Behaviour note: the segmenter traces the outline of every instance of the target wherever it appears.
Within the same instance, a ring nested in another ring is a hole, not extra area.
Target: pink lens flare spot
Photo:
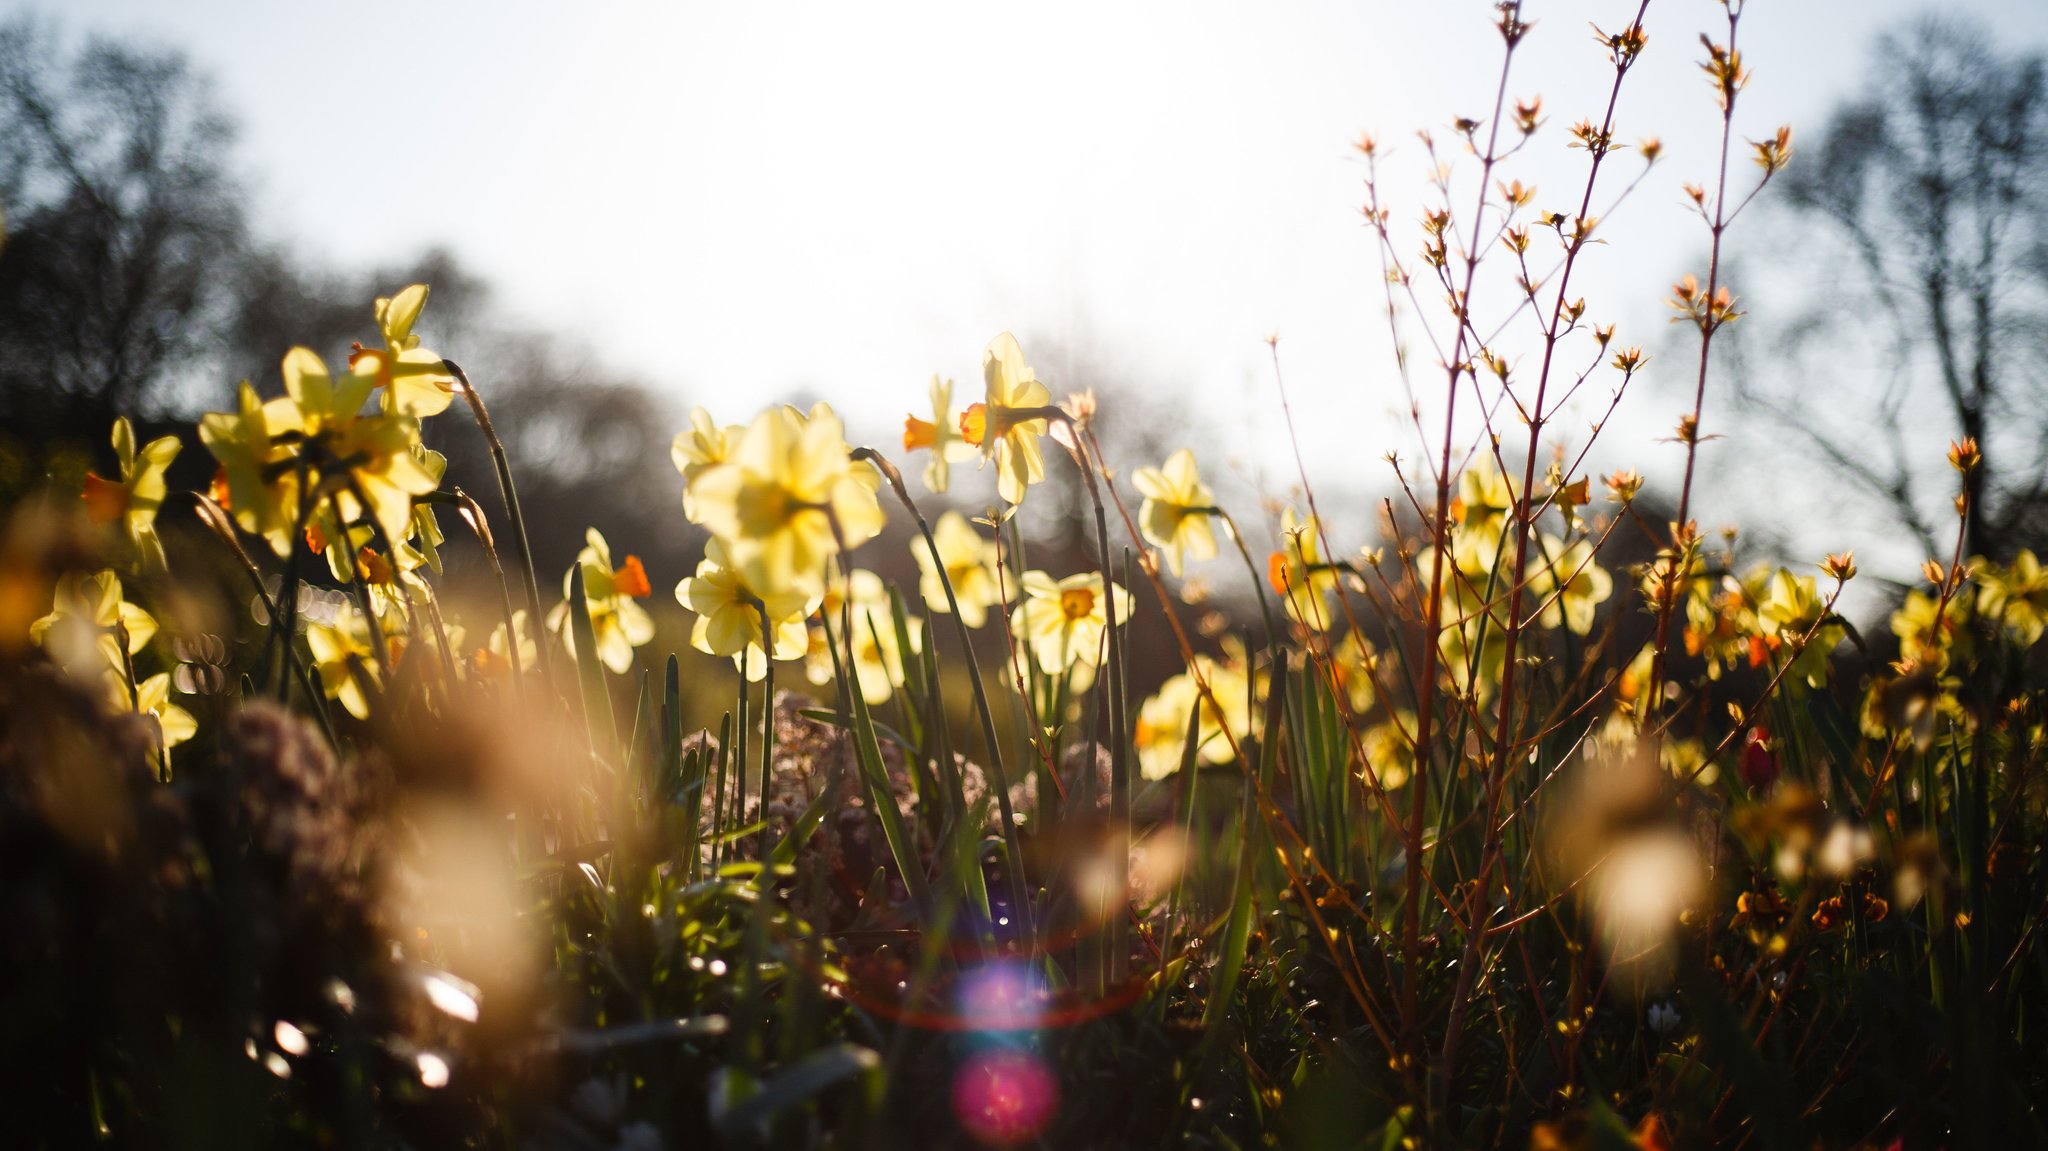
[[[1010,1049],[995,1049],[974,1055],[957,1071],[952,1092],[955,1115],[968,1133],[985,1146],[1011,1147],[1039,1137],[1057,1110],[1059,1099],[1059,1084],[1041,1060],[1029,1053]]]

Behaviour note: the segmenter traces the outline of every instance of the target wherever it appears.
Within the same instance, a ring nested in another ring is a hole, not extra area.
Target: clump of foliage
[[[1720,262],[1726,230],[1793,155],[1786,129],[1749,144],[1753,178],[1735,164],[1739,3],[1702,61],[1722,117],[1721,166],[1688,191],[1710,245],[1669,301],[1699,351],[1669,514],[1633,469],[1595,480],[1560,417],[1580,394],[1607,386],[1612,413],[1648,362],[1574,292],[1573,274],[1659,144],[1615,140],[1616,110],[1647,46],[1641,13],[1597,41],[1614,78],[1608,103],[1567,131],[1586,173],[1569,210],[1547,210],[1511,170],[1547,120],[1539,100],[1509,100],[1505,71],[1531,30],[1514,2],[1498,14],[1504,73],[1493,114],[1424,140],[1434,176],[1417,258],[1380,189],[1381,146],[1360,141],[1396,340],[1426,339],[1440,375],[1398,362],[1427,453],[1363,547],[1319,514],[1309,472],[1266,545],[1219,504],[1191,452],[1124,473],[1100,452],[1092,395],[1055,396],[1007,333],[983,352],[983,392],[960,411],[944,378],[902,436],[935,496],[970,462],[995,473],[989,514],[927,516],[895,458],[849,441],[831,406],[772,407],[731,426],[700,409],[674,443],[684,515],[713,538],[675,590],[694,650],[733,663],[729,680],[642,658],[660,631],[651,573],[593,529],[555,598],[534,562],[512,472],[476,381],[419,340],[426,285],[376,301],[371,337],[340,366],[294,349],[276,397],[248,387],[198,426],[218,475],[207,491],[171,491],[163,476],[181,444],[114,426],[115,474],[11,511],[0,549],[0,913],[7,923],[0,1062],[24,1095],[0,1122],[28,1146],[86,1141],[582,1147],[952,1145],[1833,1146],[2039,1140],[2048,1068],[2032,1035],[2045,983],[2042,740],[2048,581],[2034,555],[1966,556],[1975,443],[1955,444],[1957,541],[1891,617],[1895,653],[1835,611],[1855,561],[1755,566],[1692,519],[1714,339],[1742,314]],[[1091,504],[1095,559],[1078,571],[1033,568],[1013,513],[1052,469],[1075,468]],[[495,499],[446,488],[421,426],[469,415],[493,454]],[[914,526],[915,589],[857,566],[892,516]],[[1133,633],[1169,634],[1180,663],[1151,696],[1133,689]],[[445,588],[450,534],[472,536],[492,576],[481,596]],[[1205,564],[1242,577],[1248,606],[1236,621],[1182,579]],[[731,691],[715,734],[689,718]]]

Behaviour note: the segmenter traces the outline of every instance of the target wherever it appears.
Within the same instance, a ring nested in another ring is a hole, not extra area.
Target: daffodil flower
[[[692,522],[702,522],[692,490],[698,476],[709,468],[725,462],[732,457],[746,429],[738,425],[718,426],[707,410],[700,406],[691,412],[691,427],[675,436],[671,445],[671,460],[684,478],[685,490],[683,499],[685,516]]]
[[[1514,485],[1496,467],[1491,458],[1482,455],[1459,475],[1459,494],[1451,510],[1457,524],[1452,533],[1452,556],[1458,567],[1469,574],[1482,578],[1495,569],[1512,522],[1510,512],[1514,505]]]
[[[924,482],[930,491],[943,494],[948,490],[951,464],[975,458],[978,451],[962,437],[951,408],[953,383],[934,374],[928,389],[933,419],[926,421],[914,415],[906,417],[903,444],[905,452],[929,451],[923,474]]]
[[[350,372],[336,380],[318,355],[301,346],[288,352],[283,363],[284,386],[299,411],[300,429],[308,441],[321,444],[332,464],[318,463],[324,481],[327,467],[346,468],[353,482],[335,492],[334,500],[349,523],[367,514],[375,519],[388,541],[408,536],[414,497],[433,491],[439,482],[425,461],[413,452],[418,442],[418,421],[409,414],[363,415],[362,409],[382,370],[383,354],[367,352],[357,356]],[[368,508],[358,507],[358,489]]]
[[[359,719],[368,719],[369,700],[359,675],[376,684],[379,673],[368,627],[381,625],[365,619],[352,603],[338,604],[331,624],[309,619],[306,626],[306,638],[315,670],[326,696],[336,700],[352,715]]]
[[[137,683],[132,708],[137,714],[148,717],[156,725],[166,752],[188,740],[198,732],[197,722],[191,714],[170,700],[171,678],[170,672],[161,672]],[[124,708],[127,702],[126,693],[121,693]]]
[[[457,383],[446,370],[441,356],[420,346],[420,338],[412,330],[426,302],[430,288],[424,284],[412,284],[393,297],[376,299],[373,311],[385,345],[381,357],[357,344],[349,360],[353,368],[363,356],[375,356],[376,384],[384,388],[382,403],[384,413],[423,418],[441,413],[451,405]]]
[[[1542,626],[1554,629],[1562,625],[1575,635],[1588,635],[1594,622],[1597,605],[1606,601],[1612,593],[1612,579],[1609,573],[1595,563],[1592,545],[1583,538],[1568,545],[1556,537],[1545,535],[1543,539],[1543,558],[1529,582],[1529,590],[1542,606],[1539,617]]]
[[[1368,786],[1377,785],[1380,789],[1393,790],[1402,787],[1413,775],[1415,760],[1414,735],[1416,728],[1416,716],[1411,712],[1401,709],[1388,718],[1365,729],[1359,738],[1365,765],[1358,774]]]
[[[110,569],[91,575],[68,573],[57,581],[51,612],[30,625],[30,637],[72,675],[97,680],[108,677],[126,694],[130,657],[142,651],[158,629],[154,619],[144,609],[126,600],[120,578]]]
[[[985,401],[970,405],[960,418],[960,434],[966,443],[980,449],[985,463],[992,459],[997,466],[998,493],[1009,504],[1021,504],[1029,485],[1042,481],[1046,471],[1038,438],[1049,429],[1045,416],[1029,414],[1049,406],[1051,398],[1047,387],[1037,380],[1014,337],[1006,331],[995,338],[984,352]]]
[[[1812,632],[1811,638],[1797,654],[1787,674],[1801,678],[1810,686],[1822,686],[1826,681],[1828,667],[1827,656],[1844,637],[1844,630],[1837,623],[1817,627],[1827,611],[1826,605],[1817,593],[1814,578],[1796,576],[1787,569],[1779,568],[1770,579],[1768,593],[1757,610],[1758,617],[1768,633],[1784,643],[1795,643]]]
[[[732,457],[699,473],[690,489],[703,523],[724,540],[732,562],[754,589],[778,594],[792,588],[818,588],[825,562],[837,552],[841,538],[850,549],[878,534],[884,521],[876,495],[881,478],[871,465],[852,463],[840,419],[821,402],[807,418],[791,409],[769,409],[746,429]]]
[[[556,605],[546,618],[547,629],[559,632],[571,656],[575,655],[574,629],[568,617],[570,606],[566,599],[571,594],[576,568],[580,566],[598,659],[615,674],[625,674],[632,666],[634,649],[650,641],[654,630],[652,619],[636,600],[651,595],[651,589],[639,557],[628,555],[624,564],[614,569],[609,545],[594,527],[586,532],[586,547],[579,552],[575,565],[564,577],[564,602]]]
[[[512,613],[510,633],[505,622],[498,623],[488,637],[485,646],[475,652],[472,664],[478,675],[491,679],[506,677],[538,665],[538,651],[531,638],[526,622],[529,613],[524,609],[517,609]]]
[[[238,409],[232,413],[206,413],[199,424],[200,439],[218,461],[222,472],[216,483],[216,496],[243,530],[264,539],[279,557],[290,554],[302,496],[297,469],[289,465],[297,448],[284,437],[303,428],[298,408],[290,396],[261,401],[253,387],[245,381],[238,391]]]
[[[1030,645],[1044,673],[1057,676],[1077,665],[1096,666],[1100,660],[1108,607],[1100,572],[1083,572],[1055,581],[1044,571],[1026,571],[1021,580],[1024,597],[1010,619],[1014,636]],[[1116,620],[1120,626],[1129,622],[1132,598],[1120,585],[1110,584],[1115,600]]]
[[[698,615],[690,637],[693,648],[715,656],[731,657],[751,682],[765,678],[767,661],[763,657],[764,608],[772,631],[772,659],[781,660],[801,659],[809,645],[804,619],[816,608],[816,596],[794,587],[758,594],[731,563],[722,540],[710,539],[695,574],[680,581],[675,592],[678,601]]]
[[[920,593],[929,611],[948,613],[949,609],[945,585],[950,582],[961,619],[970,628],[980,628],[986,621],[988,608],[1000,602],[1001,594],[997,578],[998,548],[994,540],[983,538],[959,511],[949,511],[941,515],[933,529],[933,540],[939,556],[935,565],[931,551],[920,540],[911,545],[921,570]]]
[[[1200,701],[1196,761],[1208,764],[1224,764],[1233,760],[1232,738],[1224,738],[1226,729],[1240,745],[1250,734],[1248,685],[1242,664],[1221,662],[1205,654],[1196,654],[1194,665],[1209,686],[1213,701],[1204,698],[1193,670],[1170,677],[1141,708],[1132,732],[1142,777],[1152,780],[1166,779],[1178,771],[1183,760],[1189,715]]]
[[[131,422],[124,416],[115,420],[111,441],[117,454],[119,479],[113,482],[88,472],[83,495],[91,519],[102,524],[119,521],[147,564],[160,571],[167,567],[160,539],[153,524],[168,488],[163,474],[182,448],[176,436],[165,436],[152,441],[138,452]]]
[[[1983,592],[1980,607],[1983,615],[1996,620],[2024,647],[2031,647],[2048,628],[2048,573],[2031,550],[2021,548],[2009,566],[1982,565],[1976,578]]]
[[[1298,623],[1318,631],[1327,629],[1332,622],[1326,599],[1327,594],[1338,587],[1338,567],[1326,561],[1321,551],[1320,528],[1315,516],[1298,520],[1293,508],[1283,511],[1280,537],[1283,547],[1269,557],[1268,577],[1271,587],[1282,599],[1287,614]]]
[[[1205,560],[1215,557],[1218,548],[1209,516],[1214,513],[1214,492],[1200,479],[1192,450],[1182,449],[1172,454],[1161,468],[1141,468],[1132,473],[1132,483],[1146,497],[1140,509],[1139,526],[1146,540],[1163,550],[1170,572],[1180,578],[1186,558]]]

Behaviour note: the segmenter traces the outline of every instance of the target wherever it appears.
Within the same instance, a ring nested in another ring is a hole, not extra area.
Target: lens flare
[[[966,972],[961,978],[956,989],[956,1007],[962,1019],[974,1030],[999,1031],[1031,1030],[1044,1025],[1047,1006],[1043,987],[1022,963],[997,962]]]
[[[997,1147],[1015,1146],[1037,1138],[1059,1108],[1059,1083],[1038,1057],[1018,1049],[998,1048],[979,1053],[968,1060],[956,1074],[953,1087],[954,1114],[966,1131],[981,1144]]]

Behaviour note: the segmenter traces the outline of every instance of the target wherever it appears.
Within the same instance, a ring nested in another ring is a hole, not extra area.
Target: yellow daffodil
[[[1297,519],[1293,508],[1284,510],[1280,536],[1282,548],[1270,556],[1268,567],[1269,583],[1282,600],[1287,614],[1298,623],[1319,631],[1327,629],[1332,622],[1326,595],[1338,587],[1338,569],[1323,558],[1319,527],[1316,518]]]
[[[1401,709],[1387,719],[1365,729],[1359,739],[1366,766],[1358,773],[1368,786],[1376,785],[1386,791],[1401,788],[1412,777],[1415,763],[1414,734],[1416,730],[1416,716],[1411,712]]]
[[[1574,634],[1584,636],[1590,633],[1598,605],[1610,598],[1613,578],[1595,562],[1591,542],[1581,539],[1567,545],[1560,539],[1545,534],[1538,568],[1529,580],[1528,592],[1541,606],[1539,621],[1546,628],[1566,627]]]
[[[690,638],[693,647],[710,655],[733,658],[749,680],[761,680],[767,671],[763,655],[763,607],[772,626],[772,658],[785,661],[803,657],[809,644],[804,620],[816,606],[816,595],[790,587],[758,594],[731,563],[724,544],[715,537],[709,541],[695,574],[680,581],[675,592],[678,601],[698,615]]]
[[[1445,569],[1442,614],[1442,629],[1438,638],[1440,657],[1444,672],[1454,690],[1480,701],[1489,698],[1505,667],[1505,596],[1499,593],[1490,601],[1485,594],[1484,574],[1477,580],[1455,566]],[[1418,564],[1427,565],[1431,562],[1426,554],[1417,558]]]
[[[407,538],[413,513],[413,497],[433,491],[439,484],[426,462],[413,451],[418,442],[418,420],[407,414],[363,415],[363,403],[376,383],[384,358],[381,353],[362,352],[348,374],[334,379],[318,355],[305,348],[293,348],[282,362],[286,389],[298,409],[302,431],[308,442],[322,445],[326,459],[315,461],[324,482],[329,482],[328,468],[347,468],[351,481],[334,492],[334,499],[345,519],[352,523],[367,514],[375,519],[389,541]],[[367,503],[367,510],[358,506],[358,496]]]
[[[614,569],[609,545],[594,527],[586,532],[586,547],[579,552],[576,562],[583,572],[585,593],[599,660],[615,674],[625,674],[632,666],[634,649],[653,638],[653,621],[637,601],[652,592],[639,557],[628,555],[624,564]],[[549,630],[559,632],[572,657],[575,653],[574,627],[568,617],[570,605],[564,601],[551,610],[545,624]],[[564,597],[569,596],[576,568],[564,576]]]
[[[690,487],[702,522],[725,541],[730,558],[752,588],[779,593],[792,587],[815,588],[822,582],[824,563],[837,552],[839,538],[850,548],[878,535],[884,520],[875,494],[881,478],[871,465],[852,463],[839,418],[822,402],[807,418],[791,409],[766,410],[747,428],[731,458],[702,471]]]
[[[929,611],[944,613],[949,611],[945,585],[950,582],[962,621],[973,629],[985,624],[988,609],[1000,602],[1000,589],[996,574],[999,550],[995,541],[983,538],[965,516],[955,510],[943,513],[933,528],[933,540],[938,553],[938,565],[921,539],[911,545],[922,573],[919,591]]]
[[[169,672],[162,672],[138,682],[132,707],[136,713],[150,718],[156,725],[166,751],[190,739],[198,730],[196,718],[170,700],[171,676]],[[123,705],[127,703],[126,693],[122,693]]]
[[[894,608],[888,589],[879,576],[861,568],[852,572],[850,613],[852,634],[851,669],[863,699],[873,707],[884,703],[904,681],[905,654],[915,657],[923,651],[923,622],[913,616],[906,616],[905,627],[909,643],[908,654],[899,641],[894,622]],[[830,683],[833,671],[832,652],[814,641],[807,661],[806,674],[814,684]],[[846,582],[835,578],[818,611],[835,634],[839,627],[841,599],[848,594]]]
[[[444,369],[442,356],[420,346],[420,337],[412,331],[430,293],[427,284],[412,284],[390,298],[380,298],[375,301],[375,316],[385,345],[381,355],[367,351],[358,343],[349,360],[353,368],[363,356],[375,356],[376,383],[385,389],[382,401],[384,412],[422,418],[440,413],[450,406],[457,386],[455,378]]]
[[[671,460],[684,478],[685,490],[683,499],[685,516],[693,522],[702,522],[696,507],[692,488],[697,477],[707,469],[725,462],[732,457],[746,429],[738,425],[718,426],[704,407],[697,407],[691,412],[691,428],[677,434],[671,444]]]
[[[369,718],[369,699],[363,688],[363,677],[373,684],[377,683],[379,675],[369,630],[370,626],[381,626],[365,619],[352,602],[337,605],[331,624],[309,619],[306,626],[306,640],[324,695],[338,701],[352,715],[359,719]]]
[[[1215,503],[1213,491],[1200,479],[1192,450],[1182,449],[1172,454],[1161,468],[1141,468],[1132,473],[1132,483],[1145,497],[1139,516],[1140,530],[1146,539],[1163,550],[1169,568],[1176,577],[1182,576],[1185,559],[1207,560],[1216,556],[1217,547],[1210,518]]]
[[[2021,549],[2009,566],[1981,565],[1977,578],[1982,591],[1980,607],[1983,615],[1995,620],[2024,647],[2031,647],[2048,628],[2048,573],[2031,550]]]
[[[905,452],[924,450],[930,453],[922,475],[927,488],[936,493],[945,493],[949,487],[950,464],[974,458],[977,454],[975,447],[962,438],[951,408],[953,383],[934,374],[930,383],[929,394],[933,416],[929,422],[914,416],[906,417],[903,444]]]
[[[1827,612],[1826,604],[1817,592],[1814,578],[1797,576],[1781,567],[1771,576],[1768,593],[1757,610],[1758,618],[1769,635],[1785,644],[1795,643],[1812,630],[1812,637],[1798,653],[1788,674],[1804,679],[1808,685],[1818,687],[1826,682],[1828,667],[1827,656],[1844,637],[1844,629],[1836,623],[1815,627]]]
[[[1350,630],[1331,649],[1331,664],[1339,687],[1343,692],[1352,716],[1361,716],[1373,707],[1379,694],[1375,679],[1381,657],[1374,644],[1356,630]]]
[[[216,494],[243,530],[263,538],[280,557],[289,554],[297,522],[301,491],[298,472],[290,463],[297,449],[279,438],[302,428],[298,410],[290,396],[263,401],[246,380],[239,389],[237,410],[232,413],[208,413],[200,419],[200,439],[221,465],[221,477],[216,483]]]
[[[1102,649],[1108,609],[1101,574],[1087,571],[1055,581],[1044,571],[1025,572],[1021,581],[1024,597],[1011,617],[1013,635],[1030,645],[1043,672],[1056,676],[1078,664],[1095,667],[1105,653]],[[1132,597],[1122,586],[1111,584],[1117,622],[1121,626],[1130,619]]]
[[[981,450],[984,462],[993,460],[997,465],[999,494],[1007,503],[1020,504],[1029,486],[1044,479],[1046,465],[1037,439],[1048,430],[1047,418],[1028,414],[1050,405],[1050,392],[1034,375],[1014,337],[1008,331],[997,336],[984,352],[985,401],[970,405],[959,419],[963,441]]]
[[[101,524],[119,521],[147,564],[161,571],[166,565],[162,545],[154,526],[155,516],[167,492],[164,473],[181,449],[180,441],[174,436],[159,437],[137,451],[132,423],[124,416],[116,419],[111,439],[118,459],[118,480],[108,480],[88,472],[83,493],[90,517]]]
[[[1890,629],[1901,640],[1901,653],[1904,658],[1929,667],[1940,668],[1953,658],[1967,659],[1971,632],[1964,625],[1970,617],[1967,597],[1953,597],[1943,610],[1936,597],[1918,588],[1909,590],[1902,605],[1890,615]],[[1960,645],[1962,652],[1951,651]],[[1941,610],[1937,625],[1937,608]]]
[[[1200,701],[1196,756],[1199,763],[1224,764],[1233,759],[1232,739],[1224,737],[1226,729],[1239,744],[1250,735],[1248,687],[1243,666],[1235,662],[1221,662],[1203,653],[1195,656],[1195,667],[1209,686],[1213,701],[1204,698],[1194,672],[1183,672],[1168,679],[1141,708],[1133,732],[1142,776],[1152,780],[1166,779],[1179,770],[1183,758],[1189,715]]]
[[[1482,577],[1494,570],[1512,523],[1511,510],[1514,504],[1514,487],[1487,455],[1481,455],[1459,475],[1459,494],[1451,510],[1456,524],[1452,536],[1452,556],[1459,568],[1470,574]]]
[[[125,692],[129,679],[129,658],[143,649],[158,630],[155,621],[145,610],[126,600],[120,579],[112,570],[104,570],[90,576],[69,572],[58,580],[51,612],[30,625],[30,637],[72,675],[96,681],[108,677]]]
[[[528,613],[524,608],[513,611],[509,633],[506,622],[499,622],[488,637],[485,646],[475,652],[472,665],[480,676],[493,679],[511,676],[516,670],[522,672],[537,666],[538,653],[527,626]]]

